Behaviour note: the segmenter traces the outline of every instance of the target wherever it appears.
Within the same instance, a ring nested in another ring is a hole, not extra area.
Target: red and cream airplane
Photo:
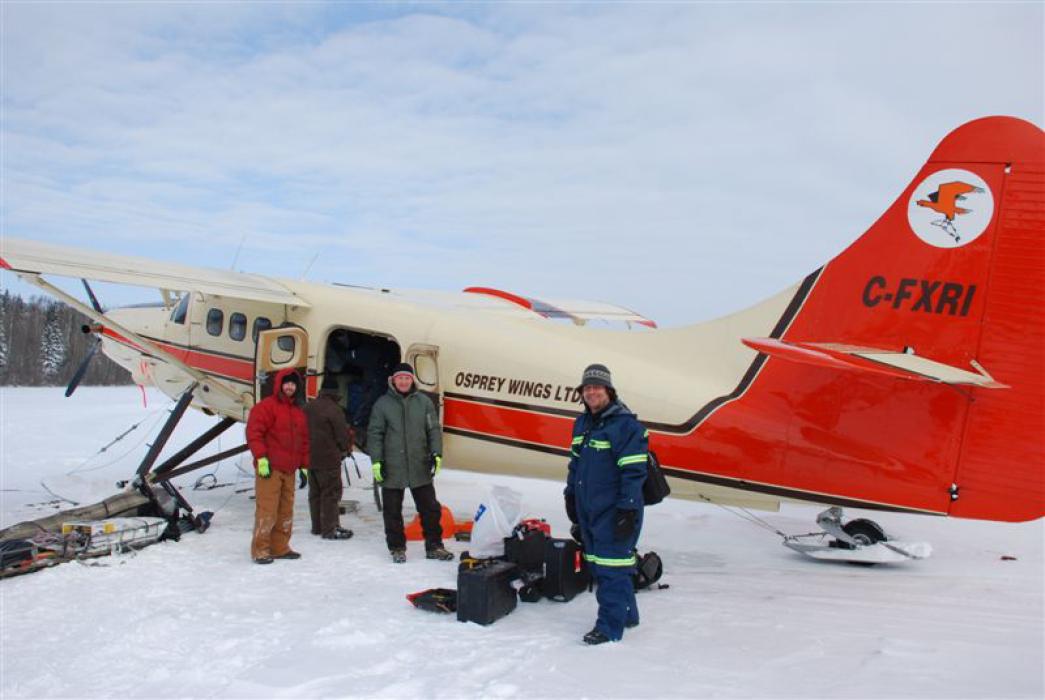
[[[415,365],[420,386],[438,400],[444,419],[446,464],[456,468],[559,479],[564,477],[572,421],[580,409],[575,385],[583,367],[596,360],[610,367],[621,395],[644,423],[677,497],[773,508],[779,499],[990,520],[1023,521],[1045,516],[1045,137],[1037,126],[1011,117],[990,117],[967,123],[946,136],[900,196],[871,228],[836,258],[791,287],[747,310],[707,323],[673,329],[607,330],[586,324],[595,317],[644,326],[656,325],[622,308],[595,304],[542,302],[486,288],[431,294],[317,284],[169,264],[4,238],[0,264],[90,316],[105,353],[132,372],[134,379],[225,419],[218,426],[244,420],[272,370],[294,365],[307,375],[308,394],[316,393],[319,375],[335,376],[358,406],[383,389],[389,366],[402,359]],[[154,287],[161,291],[161,303],[102,312],[49,284],[46,274]],[[961,216],[947,217],[953,232],[940,227],[938,197],[961,182]],[[145,480],[163,479],[187,469],[170,459]]]

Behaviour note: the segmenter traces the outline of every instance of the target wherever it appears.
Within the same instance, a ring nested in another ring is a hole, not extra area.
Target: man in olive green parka
[[[441,428],[436,410],[431,400],[417,389],[412,366],[401,362],[393,371],[388,392],[379,398],[372,409],[367,434],[367,449],[372,460],[375,481],[381,485],[386,542],[395,563],[403,563],[406,559],[406,543],[402,510],[405,489],[409,488],[420,516],[424,535],[427,559],[452,560],[454,555],[444,548],[440,521],[442,508],[436,498],[433,479],[441,467]]]

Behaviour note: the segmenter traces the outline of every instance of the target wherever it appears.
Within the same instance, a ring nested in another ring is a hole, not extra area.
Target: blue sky
[[[668,326],[704,319],[742,308],[796,281],[843,249],[891,203],[946,132],[973,118],[999,113],[1045,122],[1045,20],[1042,3],[403,3],[4,3],[0,8],[2,99],[1,234],[175,261],[295,278],[307,271],[309,280],[452,290],[478,284],[548,298],[591,298],[629,306]],[[106,289],[107,304],[152,297]],[[5,273],[3,285],[24,289]]]

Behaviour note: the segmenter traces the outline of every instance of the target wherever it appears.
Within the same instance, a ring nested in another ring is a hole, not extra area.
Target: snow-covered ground
[[[1002,524],[850,511],[848,517],[873,517],[895,536],[933,543],[931,559],[870,568],[814,562],[782,547],[778,537],[716,506],[669,501],[648,511],[641,548],[661,553],[670,589],[639,593],[642,623],[620,643],[588,648],[579,641],[595,620],[595,597],[586,593],[569,603],[520,604],[513,614],[486,628],[410,607],[404,595],[428,587],[455,587],[456,564],[424,560],[421,544],[412,542],[406,566],[391,565],[367,479],[353,481],[345,496],[360,503],[359,513],[342,518],[357,534],[350,541],[324,541],[308,534],[307,501],[299,491],[294,545],[304,557],[259,568],[248,556],[253,507],[250,477],[229,460],[215,471],[222,488],[192,491],[197,473],[180,479],[189,502],[216,512],[211,530],[88,566],[72,563],[0,582],[0,697],[19,697],[592,697],[836,697],[1040,698],[1044,695],[1043,522]],[[59,389],[0,389],[2,526],[54,512],[52,492],[72,500],[108,495],[113,482],[129,475],[151,441],[171,402],[152,392],[146,409],[137,388],[81,388],[68,400]],[[460,519],[471,515],[492,484],[505,484],[523,493],[526,513],[547,518],[560,536],[566,531],[559,483],[477,475],[446,468],[437,481],[439,497]],[[795,533],[809,532],[818,507],[786,506],[780,513],[760,514],[772,527]],[[165,454],[214,422],[191,411]],[[243,433],[237,425],[207,452],[238,445]],[[141,426],[98,455],[97,450],[134,423]],[[455,552],[468,545],[447,540]]]

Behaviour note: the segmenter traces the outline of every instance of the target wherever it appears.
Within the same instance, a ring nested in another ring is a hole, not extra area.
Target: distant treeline
[[[81,332],[81,327],[90,321],[78,312],[57,301],[37,296],[25,300],[4,290],[0,298],[0,386],[34,386],[67,385],[95,341],[93,337]],[[95,355],[81,385],[131,384],[130,374],[98,351]]]

